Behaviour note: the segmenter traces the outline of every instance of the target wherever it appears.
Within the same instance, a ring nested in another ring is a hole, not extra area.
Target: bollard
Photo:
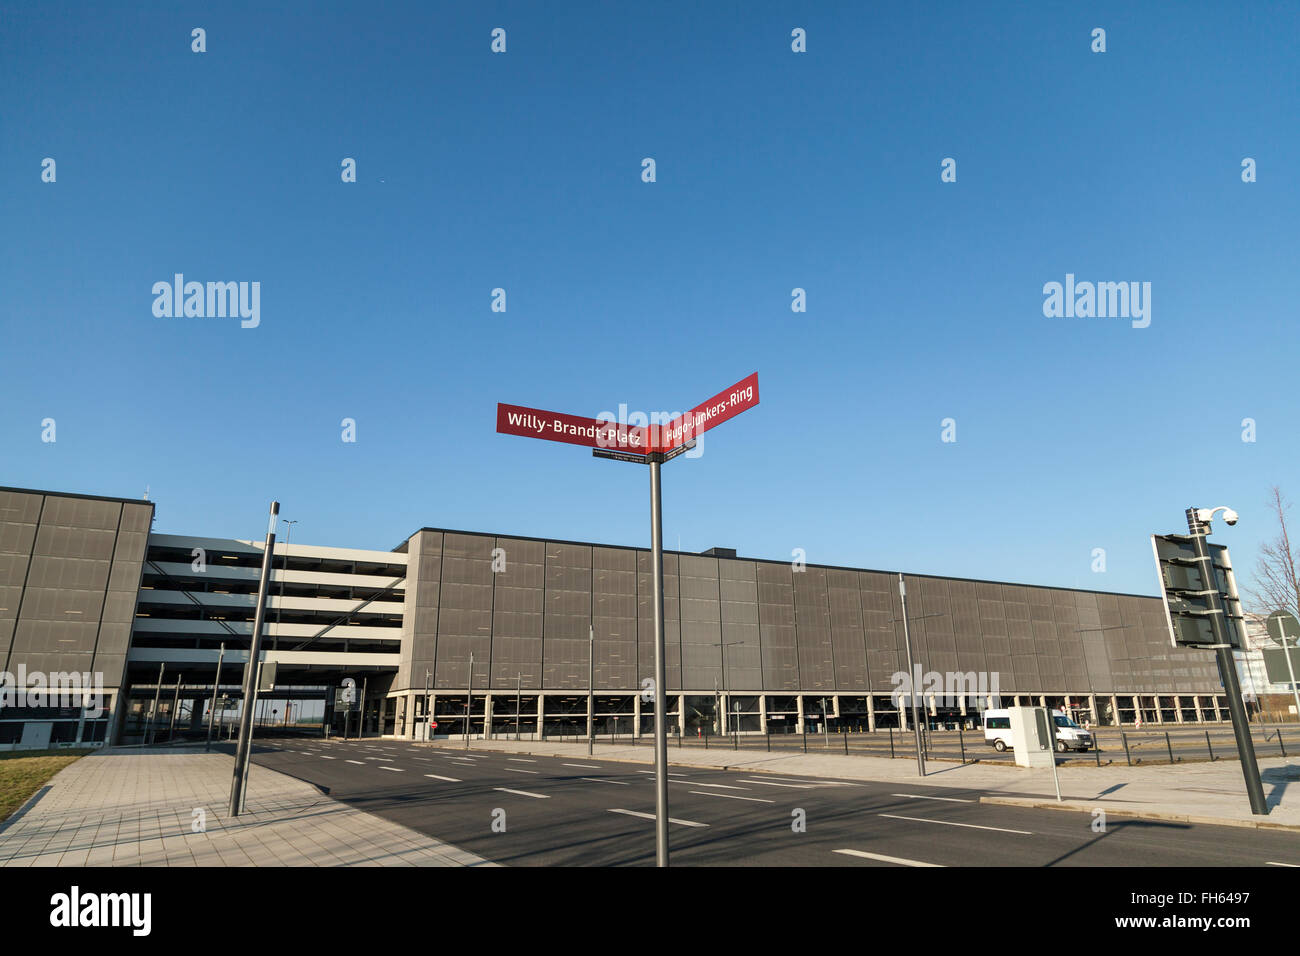
[[[1175,762],[1170,740],[1170,736],[1168,731],[1165,732],[1168,753],[1170,762],[1172,765]]]
[[[889,727],[890,753],[891,759],[895,759],[894,736],[893,727]]]
[[[1209,751],[1210,762],[1214,762],[1215,758],[1213,752],[1210,737],[1207,729],[1205,732],[1208,753]]]
[[[738,750],[738,733],[733,735],[733,751]]]
[[[1127,765],[1131,767],[1132,764],[1126,732],[1122,732],[1122,736],[1126,757]]]
[[[707,752],[708,749],[709,735],[703,735],[704,748]]]
[[[767,752],[771,752],[771,739],[770,728],[766,732],[766,738]]]
[[[1280,726],[1277,730],[1277,734],[1279,745],[1281,749],[1281,753],[1283,757],[1287,756],[1284,743],[1283,741]]]
[[[961,727],[959,727],[959,744],[961,748],[961,761],[963,765],[966,761],[966,757],[964,747],[964,735]]]
[[[807,732],[805,727],[803,731],[803,751],[806,755],[807,751]]]
[[[1093,747],[1095,758],[1096,766],[1100,768],[1100,751],[1099,740],[1094,734]]]
[[[848,741],[848,737],[847,732],[844,736],[844,752],[847,756],[849,752]]]

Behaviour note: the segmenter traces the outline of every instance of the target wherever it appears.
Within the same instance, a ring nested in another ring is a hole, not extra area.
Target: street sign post
[[[759,404],[757,372],[740,382],[667,423],[637,427],[511,405],[497,404],[497,432],[593,447],[593,457],[648,465],[650,470],[652,577],[652,601],[655,633],[654,694],[656,812],[656,862],[659,867],[669,866],[668,825],[666,710],[666,665],[664,608],[661,465],[694,446],[697,435]]]

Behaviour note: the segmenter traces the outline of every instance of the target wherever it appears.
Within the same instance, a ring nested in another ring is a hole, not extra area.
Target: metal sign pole
[[[649,455],[651,514],[652,565],[652,599],[655,633],[655,677],[654,681],[655,717],[656,848],[656,864],[660,867],[669,867],[668,814],[668,799],[666,761],[666,692],[664,603],[661,474],[662,454]]]
[[[587,731],[588,755],[593,754],[594,714],[594,626],[589,625],[589,674],[587,704]]]
[[[270,508],[270,517],[266,539],[248,660],[245,666],[243,702],[230,798],[229,815],[238,816],[242,809],[253,735],[253,717],[257,698],[259,662],[268,589],[275,538],[276,521],[279,510],[279,502],[273,501]]]
[[[1200,519],[1195,508],[1188,508],[1186,512],[1188,527],[1195,551],[1202,568],[1202,578],[1210,607],[1209,621],[1215,640],[1215,648],[1221,673],[1227,693],[1238,751],[1252,812],[1257,815],[1267,815],[1268,811],[1242,699],[1240,685],[1232,655],[1232,646],[1228,638],[1225,613],[1213,566],[1206,543],[1207,527]]]

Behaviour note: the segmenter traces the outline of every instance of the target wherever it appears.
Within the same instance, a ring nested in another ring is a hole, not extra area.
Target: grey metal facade
[[[471,651],[474,689],[586,690],[589,628],[594,630],[594,689],[632,691],[653,671],[649,552],[645,550],[424,528],[400,548],[411,554],[403,635],[403,661],[392,690],[422,690],[429,670],[433,690],[465,692]],[[789,563],[668,552],[664,558],[668,690],[711,693],[716,686],[757,693],[890,692],[894,673],[906,670],[896,573]],[[1159,598],[907,574],[915,656],[925,671],[997,673],[1002,694],[1213,694],[1222,691],[1212,655],[1171,648]]]

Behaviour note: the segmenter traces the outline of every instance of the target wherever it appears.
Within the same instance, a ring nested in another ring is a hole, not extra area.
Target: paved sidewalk
[[[1032,770],[1004,764],[926,761],[927,777],[918,777],[915,759],[894,759],[836,754],[775,753],[673,747],[669,744],[669,765],[690,766],[880,782],[983,791],[982,801],[1091,812],[1099,807],[1114,815],[1221,825],[1300,829],[1300,759],[1262,758],[1259,762],[1269,815],[1252,816],[1239,763],[1234,760],[1146,766],[1058,766],[1063,803],[1056,802],[1051,768]],[[471,749],[549,755],[587,756],[586,744],[499,740],[471,742]],[[653,764],[653,750],[648,740],[636,746],[597,744],[592,755],[597,759]],[[449,749],[463,749],[463,742],[447,742]]]
[[[87,755],[62,770],[26,805],[0,826],[0,866],[390,866],[492,866],[488,861],[381,818],[334,801],[306,782],[254,765],[251,770],[245,812],[235,819],[226,815],[233,765],[231,755],[180,749],[132,748]],[[193,833],[196,808],[204,811],[206,832]]]

